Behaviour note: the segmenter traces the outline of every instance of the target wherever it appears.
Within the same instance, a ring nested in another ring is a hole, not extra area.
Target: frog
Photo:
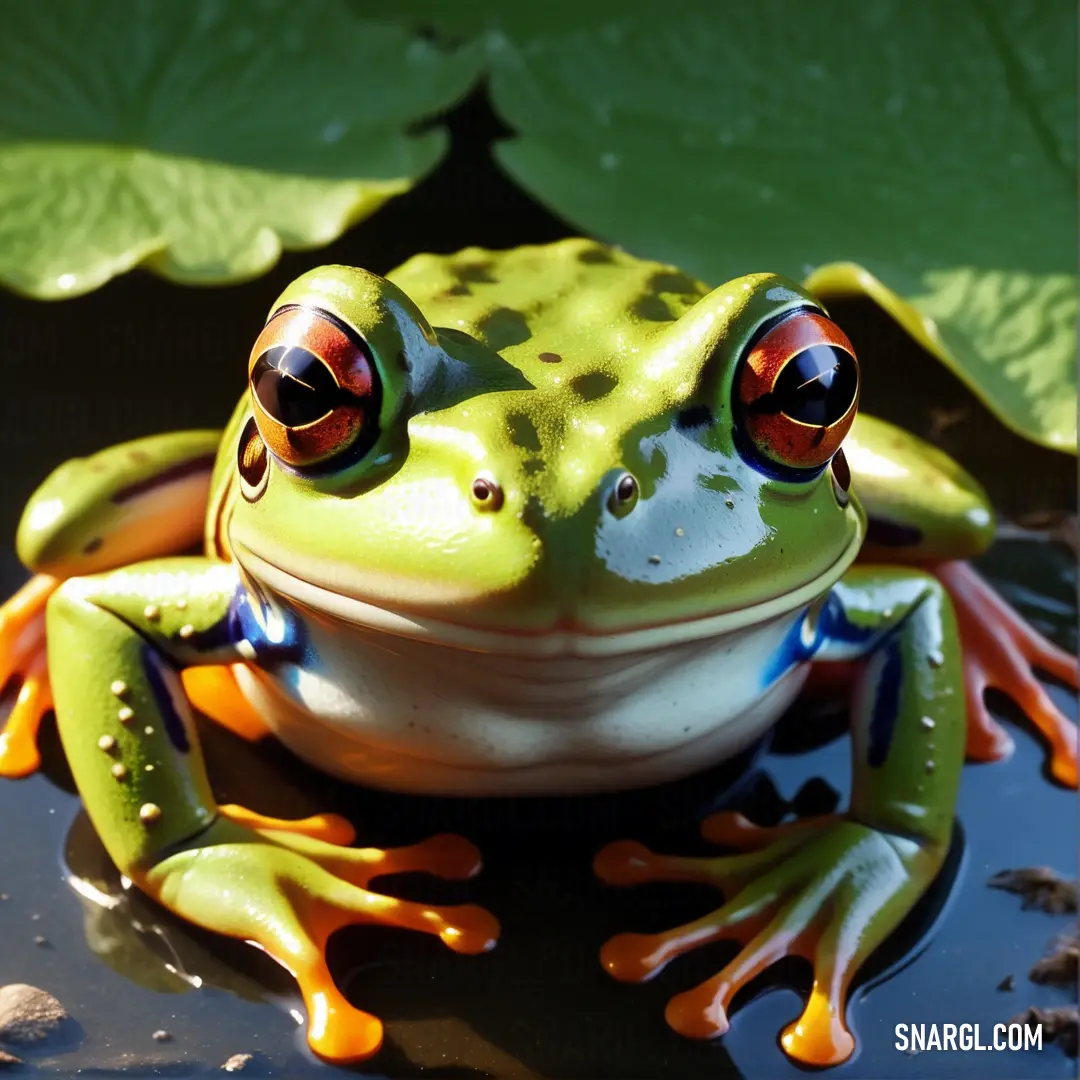
[[[436,906],[400,900],[371,887],[380,876],[412,870],[464,881],[481,871],[481,854],[466,838],[446,833],[400,848],[359,847],[353,823],[329,812],[289,821],[215,799],[200,750],[196,713],[251,741],[272,735],[303,761],[346,782],[415,795],[545,797],[646,788],[696,774],[760,741],[819,671],[837,672],[850,682],[853,791],[846,810],[762,826],[731,810],[707,815],[700,830],[719,851],[704,857],[654,853],[636,840],[615,840],[596,854],[593,872],[613,887],[652,881],[709,883],[723,900],[711,914],[660,934],[621,933],[599,947],[600,963],[615,980],[641,982],[701,943],[733,938],[742,951],[709,981],[670,999],[665,1019],[678,1034],[707,1040],[724,1034],[735,992],[783,956],[806,957],[815,976],[804,1010],[779,1039],[792,1059],[822,1067],[848,1060],[856,1046],[844,1013],[853,976],[933,885],[949,851],[964,758],[1001,759],[1011,742],[982,700],[988,685],[1012,695],[1047,739],[1053,779],[1076,787],[1075,729],[1032,673],[1036,667],[1076,687],[1077,661],[1030,629],[968,564],[994,540],[994,514],[983,487],[940,449],[858,409],[863,374],[851,340],[807,288],[778,274],[755,271],[714,288],[675,268],[584,237],[547,244],[417,255],[385,276],[340,264],[313,268],[285,288],[257,332],[240,401],[224,429],[149,435],[61,465],[32,495],[17,529],[16,551],[32,577],[0,609],[0,683],[17,688],[0,740],[0,775],[18,779],[40,768],[40,718],[51,710],[84,810],[123,879],[186,922],[257,945],[294,975],[307,1011],[307,1044],[327,1063],[365,1061],[383,1042],[382,1022],[348,1002],[327,970],[326,942],[337,929],[358,922],[429,932],[463,955],[489,951],[501,933],[496,916],[475,904]]]

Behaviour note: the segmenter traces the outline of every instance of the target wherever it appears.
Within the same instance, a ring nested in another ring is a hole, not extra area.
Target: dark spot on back
[[[649,287],[656,293],[693,294],[697,297],[698,289],[693,279],[684,274],[668,271],[660,271],[653,275],[648,282]]]
[[[152,459],[150,455],[146,452],[141,450],[131,450],[128,454],[129,460],[136,463],[141,464],[149,463]]]
[[[548,363],[558,363],[562,361],[562,355],[552,352],[542,352],[538,354],[538,358],[541,362]]]
[[[543,460],[538,458],[527,460],[523,465],[523,469],[526,474],[531,475],[544,470],[545,464]]]
[[[586,264],[607,264],[613,261],[611,253],[608,249],[600,246],[587,248],[579,253],[577,257],[579,262]]]
[[[703,403],[683,408],[676,417],[676,424],[678,428],[683,430],[701,427],[712,423],[714,419],[712,409]]]
[[[82,547],[82,554],[87,555],[93,554],[101,548],[103,544],[103,538],[99,537],[94,537]]]
[[[471,291],[467,285],[462,282],[460,282],[447,288],[442,294],[445,297],[454,297],[471,295]]]
[[[618,379],[609,373],[597,371],[576,376],[570,383],[571,388],[585,401],[595,401],[609,393],[618,383]]]
[[[632,305],[631,312],[638,317],[650,321],[671,321],[675,318],[667,303],[658,295],[647,295],[640,298]]]
[[[451,267],[452,272],[459,282],[488,283],[493,283],[497,280],[490,275],[491,261],[483,261],[469,264],[456,264]]]
[[[528,417],[522,414],[514,414],[508,417],[508,423],[512,442],[519,447],[537,452],[541,450],[541,446],[538,434],[533,421]]]
[[[531,332],[524,316],[521,312],[502,307],[482,316],[477,325],[489,347],[499,350],[505,347],[521,344],[531,338]]]

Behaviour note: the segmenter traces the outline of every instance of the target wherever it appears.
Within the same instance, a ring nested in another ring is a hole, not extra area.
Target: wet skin
[[[807,956],[816,975],[805,1013],[781,1037],[788,1054],[814,1065],[844,1061],[855,1047],[843,1014],[852,975],[931,885],[948,849],[963,756],[1000,757],[1010,745],[981,702],[988,684],[1012,693],[1048,738],[1053,776],[1076,785],[1075,734],[1031,674],[1033,664],[1075,684],[1075,662],[1032,633],[962,562],[992,542],[992,515],[979,485],[939,451],[883,422],[857,414],[859,371],[849,340],[798,284],[754,273],[712,290],[679,272],[582,239],[540,247],[416,257],[384,279],[352,267],[322,267],[299,278],[277,301],[250,354],[248,388],[224,432],[187,432],[142,439],[60,467],[33,496],[18,531],[18,553],[35,577],[0,610],[0,682],[23,680],[0,742],[0,775],[23,776],[37,768],[36,722],[54,704],[62,741],[89,816],[118,869],[159,902],[199,926],[257,943],[295,974],[308,1005],[310,1046],[330,1062],[359,1061],[379,1049],[382,1025],[344,1000],[326,970],[324,945],[337,927],[362,920],[426,930],[465,954],[491,948],[499,926],[482,908],[413,905],[370,890],[374,877],[415,868],[458,879],[479,871],[479,853],[464,839],[444,835],[403,850],[355,849],[351,825],[328,814],[294,823],[215,803],[202,763],[190,705],[252,738],[271,730],[303,759],[354,782],[428,794],[551,794],[626,789],[676,779],[735,754],[760,736],[798,693],[812,664],[860,663],[852,701],[854,796],[846,813],[764,829],[729,814],[705,821],[706,837],[743,851],[709,859],[661,857],[627,840],[598,853],[595,871],[613,885],[660,879],[714,882],[727,900],[713,915],[661,935],[621,935],[604,945],[600,960],[616,979],[643,980],[680,952],[725,935],[746,946],[717,977],[669,1003],[668,1023],[693,1038],[722,1034],[735,991],[782,955]]]

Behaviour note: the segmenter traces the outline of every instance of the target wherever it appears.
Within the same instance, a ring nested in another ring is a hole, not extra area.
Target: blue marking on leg
[[[148,646],[143,649],[142,665],[170,741],[179,752],[186,753],[190,750],[185,724],[177,708],[169,683],[170,677],[178,684],[178,679],[174,670],[166,669],[156,650]]]
[[[235,592],[228,615],[229,631],[232,644],[244,639],[249,643],[262,664],[300,661],[305,653],[304,636],[301,624],[287,609],[283,609],[263,594],[256,584],[242,582]]]
[[[812,637],[806,633],[808,611],[803,611],[788,630],[783,640],[766,664],[762,674],[762,689],[766,689],[793,667],[812,658],[822,640],[820,619],[814,628]]]
[[[842,601],[834,591],[829,596],[822,609],[819,621],[819,628],[824,640],[841,644],[858,645],[866,644],[879,632],[878,628],[859,627],[848,619]]]
[[[847,619],[841,600],[831,592],[818,611],[812,628],[807,624],[813,608],[806,609],[789,629],[782,642],[767,663],[762,674],[762,689],[766,688],[796,665],[810,661],[829,643],[845,646],[862,646],[868,644],[878,631],[856,626]]]
[[[184,642],[186,646],[195,649],[206,661],[218,657],[224,662],[235,659],[236,645],[242,641],[248,642],[263,665],[282,660],[299,660],[303,655],[302,632],[296,620],[271,602],[255,589],[251,589],[242,582],[237,585],[226,614],[212,625],[198,632]]]
[[[902,658],[898,639],[895,635],[891,635],[878,654],[881,658],[868,733],[867,763],[872,767],[880,767],[886,763],[900,706],[900,692],[903,670]]]

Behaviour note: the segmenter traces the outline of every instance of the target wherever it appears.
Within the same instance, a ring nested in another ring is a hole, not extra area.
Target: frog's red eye
[[[816,470],[827,463],[840,446],[855,417],[859,392],[859,369],[851,343],[839,327],[820,314],[797,310],[767,331],[749,350],[736,377],[735,402],[739,425],[757,453],[770,462],[786,468]]]
[[[366,442],[373,435],[378,413],[378,373],[367,344],[327,313],[300,307],[283,308],[267,323],[252,349],[249,365],[249,382],[258,432],[272,453],[290,466],[305,467],[329,460],[355,444],[363,436]]]

